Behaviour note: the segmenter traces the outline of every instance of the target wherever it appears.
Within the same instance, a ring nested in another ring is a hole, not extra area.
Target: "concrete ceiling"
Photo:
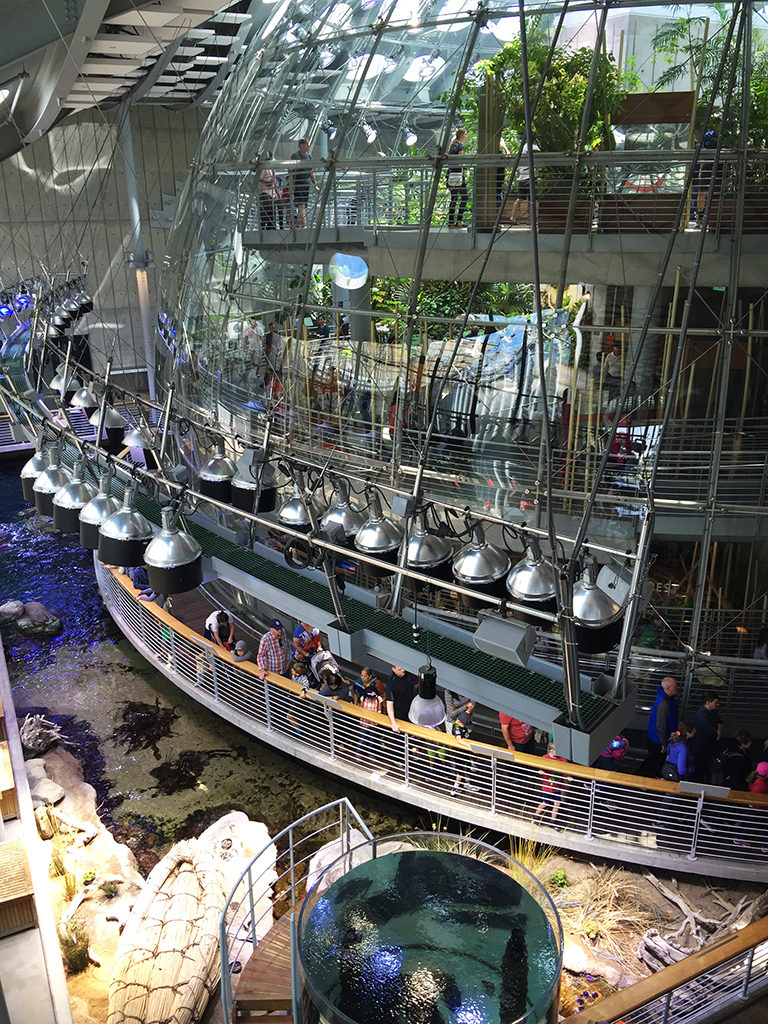
[[[129,98],[178,106],[212,102],[229,68],[238,56],[252,29],[251,8],[262,7],[259,0],[37,0],[0,0],[0,17],[7,27],[0,40],[0,161],[40,138],[66,114],[96,106],[112,106]]]

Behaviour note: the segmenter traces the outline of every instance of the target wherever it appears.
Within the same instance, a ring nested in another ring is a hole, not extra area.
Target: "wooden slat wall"
[[[637,126],[661,124],[690,123],[693,110],[694,93],[690,91],[629,94],[611,117],[611,123],[618,125]]]

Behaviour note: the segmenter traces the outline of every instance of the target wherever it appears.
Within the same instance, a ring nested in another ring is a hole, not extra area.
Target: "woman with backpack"
[[[667,753],[667,758],[663,766],[661,776],[663,780],[677,782],[684,780],[692,776],[694,767],[693,757],[689,748],[689,742],[696,730],[689,723],[680,722],[677,731],[670,735]]]

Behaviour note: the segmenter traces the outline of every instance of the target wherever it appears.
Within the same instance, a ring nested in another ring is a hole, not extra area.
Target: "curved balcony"
[[[731,792],[726,798],[689,783],[671,783],[550,762],[483,743],[468,742],[403,722],[401,733],[393,733],[385,716],[316,696],[302,697],[299,685],[270,673],[262,684],[252,663],[233,663],[231,657],[159,607],[138,601],[129,580],[97,565],[98,578],[105,603],[121,629],[149,661],[200,703],[258,738],[321,769],[371,789],[479,827],[544,841],[576,851],[694,873],[768,881],[768,869],[762,847],[768,845],[764,820],[768,797]],[[563,787],[562,805],[556,822],[536,824],[531,817],[540,797],[542,767]],[[462,781],[455,796],[450,795],[459,777]],[[741,837],[747,846],[733,844],[733,837]]]

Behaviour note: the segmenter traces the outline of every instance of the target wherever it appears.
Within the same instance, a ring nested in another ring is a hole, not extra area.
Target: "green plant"
[[[88,870],[83,873],[82,880],[83,885],[89,885],[95,880],[96,876],[96,872],[93,870]]]
[[[588,919],[583,922],[582,929],[584,935],[592,941],[596,941],[601,932],[599,924],[595,920]]]
[[[565,868],[560,867],[553,870],[550,876],[550,885],[557,888],[563,889],[568,887],[569,883]]]
[[[82,972],[88,966],[89,960],[88,950],[90,939],[87,927],[80,921],[72,919],[61,922],[58,929],[59,942],[65,967],[68,974],[74,974]]]
[[[552,847],[518,836],[510,836],[510,856],[518,863],[540,881],[544,880],[548,866],[555,852]],[[516,880],[523,881],[523,873],[513,871],[512,875]]]
[[[61,851],[55,847],[51,851],[50,872],[51,877],[62,877],[65,873],[66,870],[64,864]]]
[[[99,887],[101,891],[107,899],[111,899],[118,895],[119,890],[119,886],[117,882],[111,880],[107,880],[102,882]]]

